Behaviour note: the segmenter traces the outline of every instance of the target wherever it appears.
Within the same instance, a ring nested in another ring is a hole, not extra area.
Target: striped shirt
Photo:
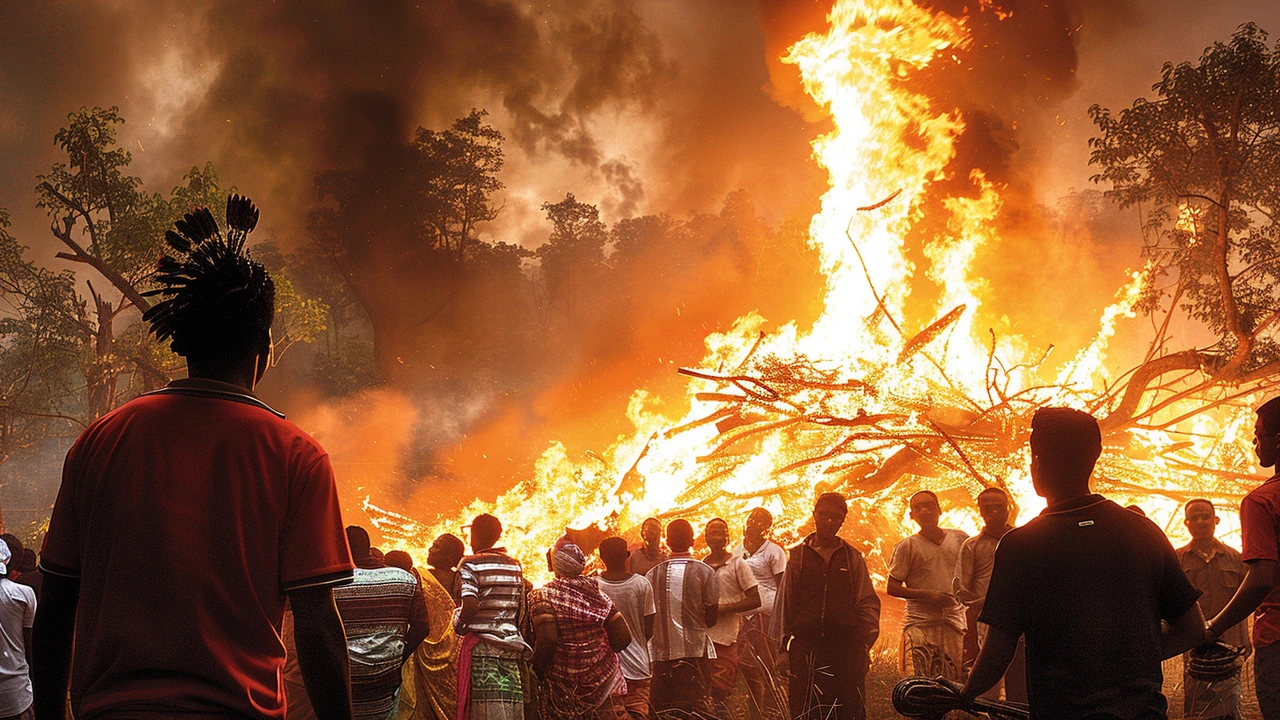
[[[392,567],[366,568],[356,567],[353,583],[334,588],[333,595],[344,626],[349,654],[353,711],[356,718],[385,718],[396,708],[406,636],[411,626],[426,625],[428,620],[424,596],[415,578],[403,569]]]
[[[463,625],[464,633],[474,633],[484,640],[504,646],[523,646],[524,642],[519,632],[519,624],[525,589],[522,567],[518,561],[506,554],[505,548],[492,548],[463,559],[458,569],[461,598],[473,597],[479,600],[479,608],[471,620]]]
[[[719,604],[719,586],[715,571],[708,565],[682,552],[650,569],[646,576],[652,586],[657,610],[651,647],[653,661],[658,662],[687,658],[709,657],[710,642],[705,621],[705,608]]]

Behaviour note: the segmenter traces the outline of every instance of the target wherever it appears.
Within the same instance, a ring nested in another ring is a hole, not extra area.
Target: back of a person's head
[[[1256,413],[1258,419],[1261,423],[1263,428],[1269,433],[1274,434],[1280,434],[1280,395],[1267,401],[1257,408]]]
[[[25,548],[22,555],[22,562],[19,568],[20,572],[32,572],[38,569],[38,561],[36,552],[30,548]]]
[[[346,533],[351,553],[353,559],[358,561],[370,557],[371,541],[368,531],[359,526],[353,525],[346,528]]]
[[[1041,478],[1055,489],[1074,489],[1087,484],[1097,460],[1101,453],[1101,432],[1097,421],[1091,414],[1071,408],[1052,407],[1038,409],[1033,417],[1030,444],[1033,456],[1037,459]]]
[[[142,315],[160,341],[168,341],[173,352],[192,362],[213,368],[233,368],[269,347],[269,332],[275,312],[274,282],[263,266],[249,258],[245,251],[246,238],[256,225],[260,213],[248,198],[234,194],[227,200],[225,234],[207,208],[197,208],[175,224],[177,231],[166,232],[166,241],[172,254],[160,259],[154,279],[159,288],[143,294],[162,298]]]
[[[667,525],[666,530],[667,545],[674,552],[686,552],[692,547],[694,540],[694,532],[691,524],[686,519],[677,519]]]
[[[2,541],[7,545],[11,555],[10,570],[19,570],[18,566],[24,553],[25,549],[24,545],[19,538],[10,533],[5,533],[0,536],[0,541]]]
[[[445,559],[450,567],[455,566],[466,554],[466,550],[465,545],[461,539],[456,536],[449,533],[445,533],[437,537],[436,541],[440,547]]]
[[[496,545],[501,537],[502,531],[502,525],[498,518],[490,514],[480,514],[472,521],[471,528],[472,549],[489,549]]]
[[[629,553],[627,541],[623,538],[615,536],[610,536],[601,541],[598,550],[601,559],[608,569],[621,569],[627,560]]]
[[[412,572],[414,565],[412,557],[407,552],[400,550],[395,550],[385,553],[384,560],[388,566],[402,569],[406,571]]]

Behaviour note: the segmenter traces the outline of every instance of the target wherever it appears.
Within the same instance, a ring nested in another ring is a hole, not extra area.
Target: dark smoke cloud
[[[304,214],[316,203],[312,180],[321,170],[354,169],[374,177],[419,126],[441,129],[476,106],[508,137],[503,216],[484,231],[490,239],[536,245],[548,237],[540,206],[570,193],[599,206],[610,223],[634,214],[719,212],[729,191],[746,188],[763,217],[803,224],[827,183],[810,157],[809,142],[830,125],[802,89],[795,68],[777,59],[806,32],[823,30],[830,0],[701,0],[677,3],[655,0],[448,0],[379,2],[208,0],[197,3],[48,2],[0,4],[0,206],[12,209],[21,239],[51,254],[44,218],[33,208],[35,176],[57,158],[51,139],[67,113],[83,105],[119,105],[128,122],[120,134],[149,190],[166,191],[190,167],[212,159],[224,182],[254,196],[264,208],[263,233],[293,247],[303,240]],[[1137,245],[1115,222],[1069,239],[1039,205],[1087,182],[1088,105],[1095,102],[1121,107],[1149,90],[1163,61],[1189,59],[1248,19],[1280,34],[1274,0],[995,0],[1006,20],[972,0],[928,0],[934,7],[967,17],[975,40],[959,67],[932,76],[934,92],[966,118],[949,190],[964,190],[969,169],[979,168],[1007,187],[1003,241],[983,251],[995,293],[994,312],[1008,312],[1014,329],[1088,327],[1067,292],[1045,292],[1028,302],[1027,286],[1048,287],[1097,275],[1091,295],[1106,298]],[[611,377],[589,358],[546,386],[579,388],[580,396],[549,391],[542,403],[562,406],[553,425],[532,402],[508,410],[531,418],[525,444],[537,448],[572,422],[596,422],[611,437],[623,412],[614,398],[647,381],[636,367],[618,362]],[[636,321],[649,335],[623,329],[597,340],[612,352],[672,356],[662,344],[684,317],[673,304]],[[678,362],[689,362],[709,324],[683,332]],[[688,279],[689,302],[712,306],[720,299],[699,297],[699,278]],[[727,266],[739,259],[731,247],[717,261]],[[468,411],[459,433],[485,414]]]

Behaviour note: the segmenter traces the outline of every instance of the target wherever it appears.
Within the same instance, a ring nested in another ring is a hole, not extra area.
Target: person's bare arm
[[[468,595],[462,598],[459,617],[462,624],[467,624],[474,618],[480,607],[479,599],[476,596]]]
[[[430,617],[422,590],[419,586],[414,591],[411,600],[410,616],[405,638],[405,646],[401,662],[407,662],[419,646],[430,635]]]
[[[994,687],[1004,675],[1016,652],[1019,636],[990,625],[985,644],[983,644],[968,678],[960,693],[961,698],[967,702],[971,701]]]
[[[558,628],[553,615],[549,613],[536,613],[534,617],[535,642],[532,663],[534,669],[541,675],[552,660],[558,640]]]
[[[623,616],[615,609],[606,619],[604,627],[607,635],[610,647],[616,652],[620,652],[628,647],[632,641],[632,636]]]
[[[30,656],[34,700],[33,705],[37,720],[64,720],[79,590],[79,579],[46,573],[32,631]]]
[[[643,625],[643,629],[646,641],[652,639],[654,630],[654,624],[656,616],[656,613],[645,615],[642,621]]]
[[[719,605],[719,613],[727,613],[743,612],[760,607],[761,603],[758,586],[753,586],[746,591],[743,599],[739,601],[727,604]]]
[[[1242,583],[1232,598],[1215,617],[1209,621],[1207,631],[1213,640],[1225,631],[1246,620],[1266,598],[1275,585],[1277,563],[1273,560],[1246,560],[1246,573]]]
[[[719,615],[719,606],[716,604],[710,604],[705,606],[704,611],[704,619],[706,627],[713,627],[717,622]]]
[[[1198,603],[1193,603],[1191,608],[1161,633],[1161,650],[1162,660],[1178,655],[1206,641],[1206,630],[1203,615]]]
[[[893,597],[918,600],[943,605],[951,605],[955,600],[954,596],[940,591],[908,588],[902,581],[889,576],[887,586],[887,593]]]
[[[350,720],[352,713],[350,690],[349,660],[344,629],[333,598],[331,586],[300,588],[288,594],[294,617],[294,635],[299,665],[308,697],[319,720]]]

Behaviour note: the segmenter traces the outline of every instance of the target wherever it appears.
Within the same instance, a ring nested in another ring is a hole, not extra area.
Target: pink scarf
[[[476,634],[470,633],[462,636],[458,666],[458,685],[457,720],[469,720],[470,716],[469,709],[471,689],[470,684],[471,674],[472,650],[480,640]]]

